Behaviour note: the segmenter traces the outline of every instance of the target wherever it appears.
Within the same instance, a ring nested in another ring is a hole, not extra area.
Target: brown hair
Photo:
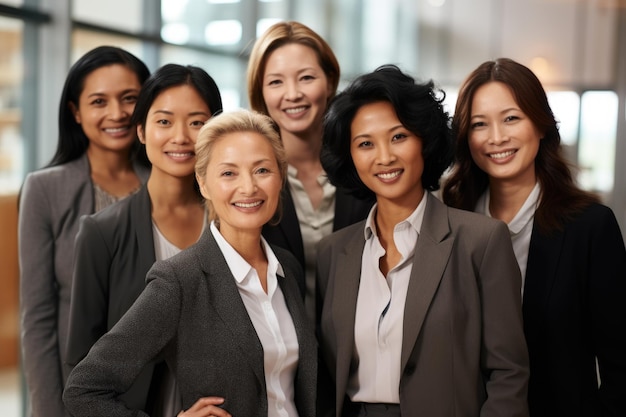
[[[327,77],[331,92],[328,98],[329,102],[333,98],[338,86],[340,75],[340,70],[338,62],[332,50],[325,40],[310,28],[301,23],[293,21],[279,22],[273,25],[260,37],[256,41],[252,49],[249,59],[247,73],[248,98],[250,107],[257,112],[268,114],[263,95],[263,78],[268,57],[275,50],[282,46],[289,44],[299,44],[311,48],[316,54],[320,65]]]
[[[543,135],[535,161],[535,171],[542,190],[539,205],[535,214],[536,225],[545,233],[562,228],[563,223],[587,206],[599,200],[596,196],[580,189],[575,183],[568,163],[562,154],[560,136],[557,124],[540,81],[530,69],[508,58],[500,58],[482,64],[471,73],[464,82],[459,93],[452,125],[456,141],[456,152],[454,165],[448,180],[444,186],[442,195],[445,203],[451,206],[468,210],[474,210],[478,199],[487,188],[489,183],[488,175],[478,167],[471,157],[468,141],[472,104],[475,93],[482,86],[490,82],[500,82],[508,87],[521,110],[528,116],[535,126]]]
[[[250,132],[257,133],[266,138],[271,145],[278,164],[280,174],[284,186],[287,176],[287,162],[284,148],[275,124],[270,117],[256,112],[245,110],[237,110],[223,113],[209,119],[199,132],[195,147],[196,159],[195,170],[197,178],[204,180],[214,145],[218,140],[228,134],[240,132]],[[205,203],[207,207],[209,220],[219,220],[210,200],[206,199]],[[279,200],[278,209],[270,224],[278,223],[282,214],[282,205]]]

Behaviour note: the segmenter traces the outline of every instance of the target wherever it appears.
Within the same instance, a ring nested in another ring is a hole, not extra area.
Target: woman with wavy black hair
[[[323,361],[320,368],[331,380],[320,379],[320,400],[339,417],[366,416],[527,416],[526,393],[528,377],[527,351],[524,343],[519,295],[520,276],[505,224],[487,217],[447,207],[429,192],[439,188],[439,178],[450,163],[453,155],[449,119],[432,82],[420,83],[393,66],[385,66],[359,77],[333,100],[324,121],[322,163],[332,183],[364,196],[373,196],[377,201],[366,220],[336,232],[320,243],[318,258],[318,332]]]

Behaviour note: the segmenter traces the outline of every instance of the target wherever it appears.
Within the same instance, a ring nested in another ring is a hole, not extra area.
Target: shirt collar
[[[421,227],[423,220],[427,199],[429,192],[425,191],[423,196],[420,202],[414,211],[410,214],[408,218],[399,223],[394,227],[394,231],[396,231],[406,227],[413,227],[419,235],[421,231]],[[365,223],[364,238],[367,240],[376,234],[376,230],[375,217],[377,209],[377,203],[375,203],[371,209]]]
[[[537,208],[541,191],[540,184],[537,182],[521,207],[514,217],[508,224],[509,232],[514,235],[520,232],[529,221],[534,218],[534,214]],[[492,216],[489,210],[490,198],[490,192],[488,187],[485,192],[481,197],[477,203],[477,212],[484,214],[492,218]]]
[[[252,267],[226,240],[221,234],[216,226],[214,221],[211,221],[210,230],[225,258],[228,266],[236,281],[240,284],[247,277]],[[278,260],[265,239],[261,235],[261,243],[268,259],[268,272],[273,272],[275,275],[284,277],[284,271]]]

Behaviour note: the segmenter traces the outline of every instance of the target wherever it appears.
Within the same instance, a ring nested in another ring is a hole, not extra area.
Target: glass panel
[[[82,0],[74,0],[72,4],[72,18],[78,20],[88,22],[96,25],[109,27],[137,33],[142,31],[144,18],[143,15],[143,0],[110,0],[104,1]]]
[[[613,190],[614,176],[616,135],[618,111],[618,98],[616,93],[612,91],[590,91],[583,94],[581,100],[581,131],[578,156],[579,164],[581,168],[579,179],[581,186],[586,189],[602,193],[609,193]]]
[[[21,6],[24,4],[24,0],[4,0],[1,2],[3,5],[14,6]]]
[[[21,131],[22,112],[22,90],[24,66],[22,56],[22,43],[23,23],[17,20],[0,17],[0,73],[0,195],[12,194],[18,191],[24,175],[24,144]]]
[[[126,50],[137,56],[137,57],[144,60],[142,44],[141,41],[136,39],[127,37],[83,30],[74,30],[72,34],[71,63],[73,63],[84,54],[95,47],[103,45],[112,45],[117,46]]]
[[[172,62],[184,65],[194,65],[202,68],[210,74],[216,82],[221,92],[224,110],[231,110],[243,107],[242,103],[246,101],[245,74],[246,65],[247,61],[227,56],[205,53],[180,47],[164,46],[162,50],[161,59],[161,65]]]
[[[559,124],[559,129],[563,145],[575,145],[577,141],[578,137],[579,114],[580,108],[580,97],[576,92],[570,91],[552,91],[547,93],[548,101]]]

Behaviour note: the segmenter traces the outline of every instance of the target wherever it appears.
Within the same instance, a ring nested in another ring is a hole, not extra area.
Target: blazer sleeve
[[[528,416],[527,394],[529,373],[528,354],[523,329],[521,307],[521,276],[512,247],[508,229],[504,223],[498,222],[489,238],[479,270],[479,289],[481,300],[483,323],[481,364],[487,397],[482,407],[480,415],[484,417],[509,416]]]
[[[178,282],[172,278],[176,275],[170,266],[157,263],[148,275],[149,283],[134,304],[114,327],[96,342],[85,358],[73,370],[66,384],[63,398],[68,409],[74,417],[107,416],[148,416],[142,410],[130,410],[118,397],[129,389],[135,379],[146,365],[157,357],[174,337],[178,326],[182,301],[182,290]]]
[[[599,393],[603,416],[626,416],[626,251],[620,229],[613,212],[603,206],[590,230],[589,274],[588,278],[589,294],[589,311],[593,344],[598,363],[601,383],[599,389]]]
[[[63,382],[57,327],[58,323],[58,298],[54,259],[54,241],[52,213],[52,205],[48,197],[48,191],[38,176],[30,174],[26,179],[21,191],[18,224],[18,252],[20,271],[20,292],[21,338],[23,361],[26,381],[31,395],[33,416],[65,416],[66,412],[61,399]]]
[[[111,250],[96,221],[90,216],[82,216],[78,233],[76,237],[72,289],[66,359],[69,365],[74,366],[84,358],[91,347],[107,330],[107,320],[109,285],[108,272],[110,268],[112,256]]]

